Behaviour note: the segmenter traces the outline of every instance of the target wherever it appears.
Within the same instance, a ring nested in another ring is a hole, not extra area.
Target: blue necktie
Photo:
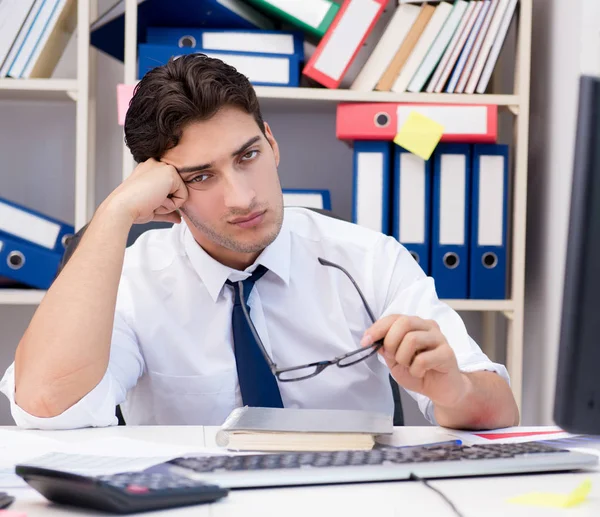
[[[271,371],[253,335],[245,316],[241,305],[240,290],[238,284],[227,280],[227,284],[233,286],[235,295],[232,316],[232,323],[236,364],[243,404],[256,407],[271,407],[284,408],[276,378]],[[247,304],[251,292],[255,282],[263,276],[267,270],[265,266],[259,265],[250,277],[243,281],[244,300],[250,315],[250,308]]]

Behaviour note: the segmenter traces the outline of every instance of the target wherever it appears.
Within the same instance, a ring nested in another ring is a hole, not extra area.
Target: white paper
[[[444,428],[446,432],[462,440],[464,444],[468,445],[479,444],[487,444],[496,443],[500,444],[507,443],[520,443],[545,440],[556,440],[576,436],[555,426],[537,426],[531,427],[523,426],[521,427],[512,427],[486,431],[467,432]],[[529,433],[525,436],[509,436],[491,439],[486,437],[486,435],[511,434],[513,433]]]
[[[52,452],[42,456],[34,458],[23,463],[26,464],[84,475],[105,475],[123,472],[140,471],[155,465],[171,460],[179,455],[134,458],[130,456],[126,457],[77,454],[73,454],[60,452]]]
[[[14,473],[15,464],[29,464],[90,475],[109,474],[129,470],[142,470],[156,464],[187,454],[214,454],[214,449],[208,449],[202,446],[194,447],[165,444],[143,440],[116,437],[76,442],[60,441],[40,436],[26,431],[18,430],[12,431],[0,430],[0,481],[0,488],[17,487],[24,486],[24,482]]]

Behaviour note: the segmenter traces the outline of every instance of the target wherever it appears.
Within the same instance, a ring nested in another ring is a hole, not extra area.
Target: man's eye
[[[246,161],[254,159],[258,154],[258,150],[253,150],[249,151],[242,156],[242,161]]]
[[[211,176],[208,174],[199,174],[201,175],[194,176],[194,177],[187,180],[186,183],[200,183],[206,181]]]

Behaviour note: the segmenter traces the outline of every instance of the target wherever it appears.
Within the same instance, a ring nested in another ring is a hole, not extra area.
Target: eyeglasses
[[[376,342],[366,347],[362,347],[358,349],[334,358],[330,360],[315,362],[298,366],[282,368],[277,366],[271,359],[266,350],[250,317],[245,301],[243,290],[243,284],[240,280],[238,284],[240,291],[240,299],[243,312],[253,335],[260,348],[263,355],[269,366],[271,371],[280,382],[289,382],[298,381],[314,377],[331,365],[336,365],[340,368],[345,368],[356,364],[367,359],[376,353],[383,345],[383,339]],[[370,318],[373,323],[375,322],[375,317],[362,292],[352,276],[341,266],[322,258],[317,258],[322,265],[336,268],[343,272],[350,280],[356,289]]]

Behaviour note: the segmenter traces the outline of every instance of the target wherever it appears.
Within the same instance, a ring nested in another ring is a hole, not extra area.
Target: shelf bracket
[[[67,90],[66,93],[73,101],[77,102],[78,98],[78,94],[77,90]]]
[[[520,109],[518,105],[508,105],[507,107],[508,109],[513,115],[518,116],[520,111]]]
[[[514,319],[514,315],[512,310],[510,311],[502,311],[504,316],[509,320],[513,320]]]

